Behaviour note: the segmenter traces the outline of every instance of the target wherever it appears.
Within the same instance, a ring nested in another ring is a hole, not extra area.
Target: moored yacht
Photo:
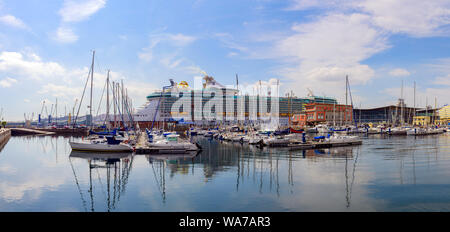
[[[70,146],[71,146],[72,150],[79,151],[84,151],[107,152],[124,152],[128,151],[129,152],[133,151],[133,147],[126,142],[128,141],[124,141],[118,140],[114,137],[116,136],[108,135],[110,136],[105,136],[106,139],[101,138],[97,139],[88,140],[84,140],[81,142],[69,142]]]

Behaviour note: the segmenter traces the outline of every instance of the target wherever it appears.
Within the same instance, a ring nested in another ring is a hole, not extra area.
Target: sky
[[[111,78],[116,81],[123,81],[135,107],[143,105],[146,95],[175,79],[176,83],[185,80],[192,85],[195,77],[206,73],[225,85],[234,85],[236,73],[240,84],[252,84],[262,80],[279,79],[282,92],[293,91],[298,97],[305,97],[310,89],[316,95],[335,97],[341,102],[345,102],[345,75],[349,77],[353,104],[357,107],[368,108],[394,104],[402,93],[408,107],[414,104],[414,83],[416,83],[416,106],[434,105],[441,106],[450,103],[450,0],[423,1],[419,0],[283,0],[227,0],[136,0],[130,1],[108,0],[71,0],[51,1],[29,0],[0,0],[0,106],[3,110],[0,116],[7,120],[20,120],[42,111],[44,101],[48,112],[58,99],[58,116],[72,111],[77,98],[81,97],[92,59],[92,50],[96,51],[94,71],[94,112],[98,111],[107,71],[111,69]],[[85,98],[81,108],[81,114],[88,111]]]

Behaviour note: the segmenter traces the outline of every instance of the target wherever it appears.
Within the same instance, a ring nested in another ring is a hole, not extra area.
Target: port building
[[[438,113],[440,120],[441,125],[450,125],[450,107],[449,105],[445,105],[445,106],[438,110]]]

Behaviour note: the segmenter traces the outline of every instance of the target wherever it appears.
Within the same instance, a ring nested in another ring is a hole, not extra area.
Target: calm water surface
[[[104,155],[71,152],[67,137],[12,137],[4,147],[0,146],[0,211],[231,211],[450,211],[450,136],[444,135],[421,137],[391,137],[375,135],[364,138],[363,146],[303,151],[291,151],[282,148],[260,150],[250,146],[198,139],[205,150],[196,156],[158,156],[123,154]]]

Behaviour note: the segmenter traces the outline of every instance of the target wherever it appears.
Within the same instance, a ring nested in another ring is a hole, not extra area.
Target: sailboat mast
[[[333,102],[333,127],[337,127],[336,126],[335,118],[336,114],[335,110],[336,106],[336,102]]]
[[[416,114],[416,108],[415,110],[416,106],[416,83],[414,80],[414,115],[413,115],[415,118]]]
[[[95,51],[93,51],[92,63],[91,68],[91,82],[90,99],[90,123],[89,121],[91,128],[93,125],[93,121],[92,108],[93,102],[92,104],[93,96],[93,83],[94,69],[94,65]]]
[[[110,111],[109,106],[109,101],[110,103],[109,96],[109,80],[110,70],[108,70],[107,79],[107,84],[106,82],[107,88],[107,92],[106,109],[106,120],[105,118],[107,128],[109,131],[110,127],[109,129],[110,125],[109,127],[110,122],[109,111]]]
[[[123,80],[121,80],[121,88],[122,104],[122,116],[125,112],[125,100],[124,91]],[[124,128],[125,126],[125,121],[123,122],[124,124]]]
[[[401,120],[401,124],[403,127],[404,121],[404,107],[403,92],[403,81],[402,79],[401,94],[401,100],[400,102],[401,106],[400,104],[401,116],[400,114]]]
[[[427,118],[428,116],[428,97],[426,97],[426,104],[425,108],[426,110],[426,114],[425,114]],[[428,125],[428,123],[426,122],[424,123],[427,123],[427,127]]]
[[[113,102],[114,118],[113,116],[114,120],[114,124],[113,125],[115,129],[116,125],[116,98],[115,87],[115,83],[113,80],[112,85],[113,101]]]
[[[346,75],[346,86],[345,103],[346,103],[344,108],[345,110],[344,112],[345,124],[347,124],[347,113],[348,97],[348,75]]]
[[[348,105],[347,98],[348,100],[348,74],[346,77],[346,89],[345,98],[345,102],[346,104],[344,105]]]
[[[436,115],[437,105],[437,97],[435,97],[435,107],[433,113],[433,124],[435,124]]]
[[[56,97],[55,109],[56,107],[55,112],[56,115],[55,120],[56,124],[55,124],[57,127],[58,123],[58,119],[57,106],[57,102],[58,104],[57,99]]]

